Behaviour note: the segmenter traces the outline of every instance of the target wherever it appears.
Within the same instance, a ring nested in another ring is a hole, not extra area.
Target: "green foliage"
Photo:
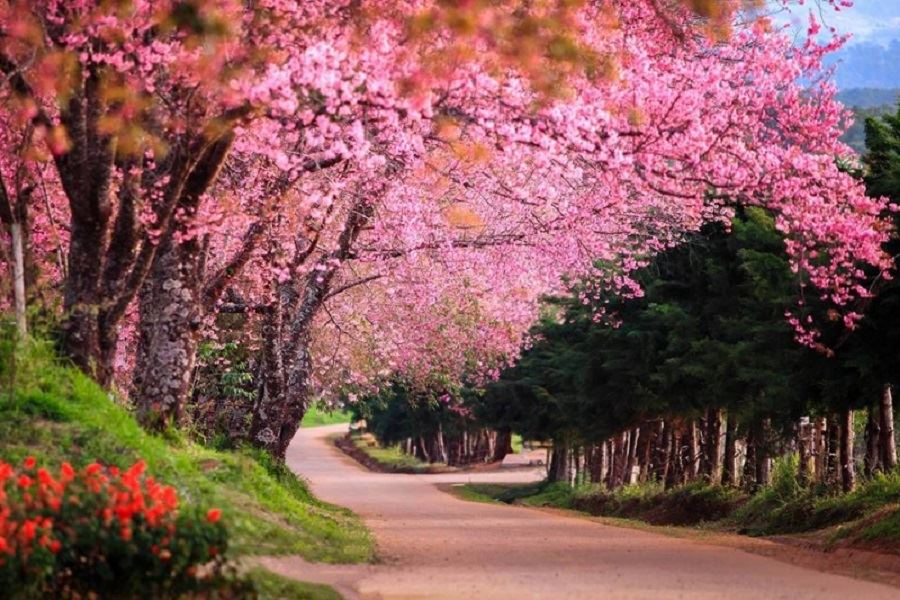
[[[373,435],[354,433],[350,438],[355,447],[379,465],[382,470],[389,471],[415,473],[426,473],[432,470],[432,465],[413,456],[402,452],[396,444],[384,446],[379,443]]]
[[[16,361],[15,386],[0,393],[0,459],[17,463],[30,454],[46,464],[57,465],[69,460],[77,469],[95,461],[124,468],[143,457],[151,474],[174,486],[187,503],[220,507],[232,533],[233,549],[240,554],[299,554],[308,559],[329,562],[359,562],[373,558],[372,540],[357,517],[346,510],[314,499],[305,484],[284,467],[264,460],[260,453],[244,450],[227,452],[211,450],[177,436],[173,440],[146,434],[127,411],[111,400],[110,396],[83,374],[60,363],[47,343],[35,341],[20,351]],[[0,354],[0,381],[12,381],[12,361],[8,352]]]
[[[737,490],[698,482],[666,491],[661,485],[654,483],[624,486],[611,491],[599,486],[585,486],[574,488],[562,483],[543,483],[526,485],[472,484],[453,487],[453,493],[463,499],[485,502],[498,502],[568,509],[572,509],[597,516],[636,519],[659,525],[691,525],[706,521],[718,521],[725,518],[746,500],[746,495]]]
[[[787,428],[809,408],[804,391],[821,372],[802,368],[811,352],[797,345],[783,314],[794,302],[796,290],[781,238],[770,215],[760,209],[751,208],[738,212],[729,231],[720,224],[709,225],[682,245],[665,252],[635,274],[645,293],[642,297],[626,299],[603,295],[599,300],[619,323],[614,327],[594,321],[596,306],[583,304],[580,287],[570,297],[553,299],[548,304],[553,310],[534,330],[536,341],[515,367],[504,372],[500,381],[487,387],[476,414],[491,426],[506,425],[530,439],[560,441],[577,445],[591,444],[654,417],[697,418],[711,406],[724,408],[747,424],[766,417]]]
[[[341,409],[329,407],[321,403],[314,403],[307,411],[302,420],[301,427],[314,427],[347,423],[351,423],[352,415],[349,411]]]
[[[247,573],[247,578],[252,581],[254,590],[259,600],[342,600],[341,596],[331,588],[327,586],[302,582],[283,577],[261,568],[254,568]]]

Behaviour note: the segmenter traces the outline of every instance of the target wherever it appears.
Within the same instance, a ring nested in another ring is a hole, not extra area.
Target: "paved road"
[[[571,599],[616,600],[720,599],[855,600],[900,598],[900,591],[882,585],[809,570],[734,549],[621,528],[535,510],[462,501],[438,489],[434,484],[473,481],[528,481],[541,476],[536,470],[510,469],[473,474],[409,475],[368,473],[329,444],[326,436],[340,430],[340,426],[300,430],[288,452],[288,465],[309,481],[315,493],[325,500],[356,510],[375,534],[381,565],[343,566],[318,565],[291,558],[265,561],[268,568],[300,578],[332,584],[349,599]]]

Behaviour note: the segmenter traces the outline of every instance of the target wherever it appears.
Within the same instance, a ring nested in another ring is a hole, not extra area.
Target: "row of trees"
[[[4,229],[1,280],[24,332],[26,300],[57,319],[61,349],[80,368],[129,395],[143,424],[154,431],[182,423],[195,390],[200,344],[241,340],[251,353],[252,399],[244,409],[248,440],[281,458],[313,396],[340,388],[375,386],[395,372],[415,381],[433,373],[489,379],[517,353],[523,334],[538,315],[540,295],[559,290],[562,275],[597,276],[592,260],[603,260],[609,293],[636,289],[629,272],[686,233],[729,215],[723,196],[763,205],[779,218],[791,265],[829,307],[853,325],[863,263],[884,269],[882,205],[833,162],[850,151],[838,141],[846,114],[822,78],[821,61],[840,41],[819,42],[819,23],[811,16],[808,40],[799,47],[744,0],[572,2],[269,1],[250,4],[239,0],[41,1],[0,0],[0,216]],[[810,345],[819,334],[805,307],[793,306],[795,332]]]
[[[404,452],[426,462],[460,466],[501,461],[512,449],[511,429],[493,430],[480,423],[473,411],[477,406],[477,397],[469,390],[433,382],[427,389],[408,381],[396,380],[378,391],[357,399],[352,405],[354,420],[365,420],[367,432],[373,434],[382,445],[396,445]],[[448,392],[455,387],[455,393]]]
[[[611,487],[653,479],[670,486],[697,479],[754,489],[770,482],[772,458],[796,452],[800,480],[824,482],[852,490],[860,463],[867,474],[895,468],[897,462],[892,389],[900,369],[896,350],[900,334],[899,285],[890,277],[872,273],[867,285],[872,295],[860,303],[867,316],[851,331],[836,323],[822,330],[819,351],[797,345],[783,316],[797,288],[775,220],[762,208],[739,209],[729,225],[712,224],[673,249],[664,252],[637,274],[645,294],[637,299],[606,298],[604,306],[614,312],[614,325],[595,323],[596,307],[583,303],[583,292],[555,300],[534,334],[535,342],[518,363],[487,389],[484,402],[494,409],[485,422],[522,432],[528,438],[554,440],[551,480],[604,482]],[[871,194],[889,196],[893,208],[900,200],[900,114],[866,122],[868,152],[864,159],[866,184]],[[900,248],[896,234],[884,249],[898,260]],[[865,416],[865,443],[855,444],[856,431],[863,429],[858,417]],[[828,310],[809,297],[810,310]]]

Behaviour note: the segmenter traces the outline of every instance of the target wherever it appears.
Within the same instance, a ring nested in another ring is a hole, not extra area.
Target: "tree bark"
[[[892,388],[890,384],[885,384],[882,395],[880,406],[881,428],[881,444],[882,448],[881,457],[881,461],[884,469],[889,472],[894,470],[897,464],[897,458],[896,443],[894,435],[894,420],[892,394]]]
[[[685,471],[685,480],[688,482],[696,480],[699,475],[701,458],[699,429],[697,420],[693,419],[688,423],[687,440],[687,465]]]
[[[853,410],[848,408],[841,413],[840,444],[841,484],[844,492],[849,492],[854,490],[856,485],[856,479],[853,452],[854,442]]]
[[[14,306],[15,318],[18,335],[23,340],[28,334],[26,311],[24,245],[22,223],[14,222],[10,226],[13,260],[13,274]]]
[[[568,445],[554,442],[552,449],[551,456],[548,466],[548,481],[552,483],[557,482],[562,482],[567,480],[567,476],[569,457]]]
[[[637,467],[638,455],[638,446],[640,439],[641,428],[634,428],[629,433],[629,438],[626,463],[624,477],[624,484],[631,485],[635,483],[637,479],[635,471]]]
[[[729,412],[727,415],[727,422],[725,436],[725,443],[721,481],[723,485],[730,486],[737,486],[739,482],[739,477],[737,449],[737,428],[738,424],[735,416]]]
[[[797,443],[799,459],[798,466],[798,478],[801,484],[805,485],[810,482],[811,474],[811,456],[812,434],[812,425],[807,418],[803,418],[799,424],[798,429]]]
[[[815,419],[813,435],[813,460],[815,480],[819,482],[825,482],[827,478],[828,452],[828,422],[826,418],[820,416]]]
[[[723,436],[725,432],[722,425],[725,417],[725,412],[723,409],[711,408],[707,412],[707,431],[705,447],[705,451],[707,470],[705,474],[708,482],[717,483],[722,480],[723,464],[722,448]]]
[[[510,429],[506,428],[498,430],[494,454],[492,460],[496,462],[502,462],[507,454],[512,453],[512,433]]]
[[[864,463],[864,470],[866,477],[872,477],[881,467],[881,462],[883,446],[881,438],[881,424],[880,403],[869,407],[867,411],[866,436],[866,453]]]
[[[199,252],[199,247],[195,239],[178,244],[170,236],[162,242],[152,269],[140,294],[140,315],[138,352],[134,373],[132,395],[139,420],[145,428],[156,431],[181,424],[190,387],[190,379],[194,365],[202,316],[199,310],[199,296],[198,275],[194,270]]]
[[[841,466],[840,453],[842,434],[840,421],[834,414],[828,418],[827,428],[828,434],[826,480],[830,486],[838,486],[841,482]]]

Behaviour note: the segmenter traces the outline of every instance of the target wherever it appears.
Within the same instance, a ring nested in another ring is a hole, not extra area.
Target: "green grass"
[[[525,485],[473,484],[454,486],[452,492],[461,498],[476,501],[513,503],[529,506],[571,509],[597,516],[639,520],[658,525],[693,525],[706,521],[717,521],[729,515],[744,497],[740,491],[697,483],[666,491],[659,484],[630,485],[609,491],[597,486],[580,486],[574,488],[562,483],[539,482]]]
[[[846,539],[867,542],[881,541],[900,548],[900,516],[897,511],[900,500],[900,472],[880,474],[861,482],[854,492],[841,494],[825,486],[803,487],[797,483],[792,461],[780,461],[775,468],[773,485],[757,493],[733,517],[734,523],[745,532],[754,535],[798,533],[842,525],[832,536],[835,542]]]
[[[400,470],[412,472],[428,472],[433,469],[432,465],[413,456],[403,453],[398,446],[381,447],[375,440],[373,436],[366,434],[353,434],[351,438],[355,446],[387,470]]]
[[[352,419],[351,415],[348,411],[330,409],[319,403],[315,403],[309,409],[302,419],[301,427],[314,427],[337,424],[350,423]]]
[[[144,433],[127,410],[114,402],[110,395],[77,370],[62,364],[44,342],[31,342],[16,356],[17,368],[11,369],[10,345],[0,344],[0,459],[15,462],[34,454],[41,463],[55,466],[66,460],[79,467],[95,460],[124,467],[141,458],[147,462],[149,472],[158,479],[176,487],[183,502],[204,507],[219,507],[232,533],[232,547],[238,555],[273,555],[298,554],[309,560],[338,563],[371,561],[374,555],[372,538],[360,521],[351,511],[319,501],[310,493],[305,483],[261,453],[247,450],[234,452],[210,450],[175,433],[162,437]]]
[[[653,525],[694,526],[704,529],[737,531],[751,536],[794,534],[812,534],[827,547],[846,545],[900,553],[900,471],[878,475],[862,482],[853,493],[841,494],[825,486],[802,487],[796,479],[796,459],[788,458],[776,461],[771,485],[751,496],[740,490],[697,482],[667,490],[658,484],[631,485],[610,492],[598,486],[570,487],[564,484],[543,482],[532,484],[469,484],[451,487],[450,491],[461,499],[480,502],[498,502],[571,509],[591,515],[636,521]]]
[[[329,586],[302,582],[283,577],[261,568],[251,569],[247,574],[254,582],[260,600],[342,600],[341,596]]]

